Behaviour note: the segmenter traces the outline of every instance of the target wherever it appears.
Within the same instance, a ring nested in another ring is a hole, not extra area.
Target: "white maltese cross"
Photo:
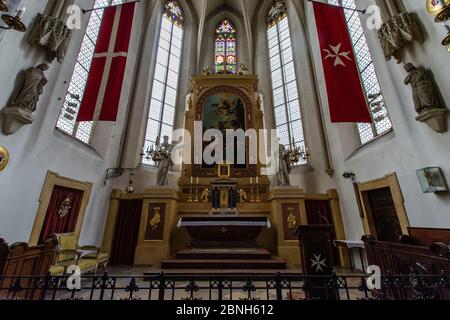
[[[344,58],[350,61],[352,61],[353,60],[349,57],[350,51],[341,51],[340,52],[342,43],[340,43],[335,46],[330,45],[331,50],[327,49],[321,49],[327,53],[326,57],[323,59],[329,59],[331,58],[335,59],[334,62],[334,67],[341,65],[345,67]]]
[[[315,253],[314,255],[314,259],[310,259],[310,260],[312,263],[311,267],[314,268],[314,267],[316,268],[316,272],[320,272],[319,271],[323,272],[325,270],[322,268],[327,268],[326,262],[326,258],[322,259],[322,258],[321,254],[316,255]]]

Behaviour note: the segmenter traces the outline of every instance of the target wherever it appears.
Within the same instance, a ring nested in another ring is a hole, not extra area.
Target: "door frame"
[[[381,178],[357,184],[359,196],[361,202],[362,218],[363,227],[366,235],[370,235],[378,240],[378,236],[370,202],[369,200],[368,193],[374,190],[388,188],[390,189],[403,235],[409,235],[409,231],[408,229],[410,225],[404,203],[404,199],[396,173],[391,173]]]
[[[29,241],[29,245],[32,246],[37,245],[39,240],[46,216],[53,192],[55,186],[58,186],[81,191],[83,192],[83,194],[80,205],[75,232],[77,239],[79,239],[84,218],[89,201],[93,184],[88,182],[83,182],[61,176],[53,171],[48,171],[44,183],[39,200],[39,206]]]

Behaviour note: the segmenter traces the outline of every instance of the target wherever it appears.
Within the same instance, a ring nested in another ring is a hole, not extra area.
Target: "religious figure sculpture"
[[[173,164],[172,157],[172,152],[174,145],[169,142],[169,137],[164,135],[163,139],[163,143],[159,147],[157,152],[156,150],[154,157],[154,161],[158,163],[157,185],[164,186],[168,184],[169,171]]]
[[[238,202],[243,203],[248,202],[248,199],[247,194],[244,189],[240,188],[239,191],[239,193],[240,201]]]
[[[46,64],[41,64],[36,67],[32,67],[25,71],[23,79],[19,83],[8,105],[2,110],[3,124],[3,132],[8,135],[15,133],[23,124],[31,124],[33,121],[32,114],[36,109],[39,98],[42,93],[44,88],[48,81],[44,73],[50,67]]]
[[[202,71],[203,75],[209,76],[214,74],[214,71],[212,66],[208,65],[209,66],[204,67]]]
[[[239,64],[237,70],[237,74],[242,76],[243,75],[247,75],[249,73],[249,69],[244,65],[246,64],[240,63]]]
[[[447,122],[447,118],[448,110],[440,104],[438,94],[437,88],[431,77],[427,73],[425,69],[421,67],[417,68],[412,63],[408,63],[403,66],[408,73],[408,75],[404,82],[407,85],[411,84],[415,109],[418,114],[416,118],[417,121],[427,124],[433,131],[440,133],[446,132],[448,127]]]
[[[278,172],[276,176],[277,178],[277,182],[279,186],[289,186],[291,185],[290,181],[291,165],[290,156],[290,152],[286,150],[285,146],[281,144],[279,146],[279,167]]]
[[[205,188],[202,192],[200,198],[200,202],[205,203],[207,203],[210,195],[211,193],[210,189],[209,188]]]
[[[440,105],[435,85],[424,69],[421,67],[418,68],[411,63],[407,63],[403,66],[408,73],[408,75],[404,82],[406,85],[410,84],[412,88],[415,107],[416,112],[420,114],[426,111],[434,109],[442,109],[442,106]]]

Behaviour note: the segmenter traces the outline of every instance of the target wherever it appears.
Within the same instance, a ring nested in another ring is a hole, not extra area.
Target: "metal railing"
[[[50,275],[39,277],[0,277],[0,300],[76,300],[95,301],[118,300],[169,301],[197,300],[204,301],[235,301],[240,300],[255,301],[312,300],[318,299],[329,300],[450,300],[450,279],[446,274],[436,275],[421,275],[417,274],[403,275],[385,275],[380,278],[380,288],[369,290],[368,275],[338,275],[314,277],[298,274],[248,275],[204,275],[170,274],[165,273],[137,276],[113,276],[106,273],[99,276],[83,276],[77,279],[72,276],[55,277]]]

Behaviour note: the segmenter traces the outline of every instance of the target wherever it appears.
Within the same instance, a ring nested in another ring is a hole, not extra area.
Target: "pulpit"
[[[316,300],[333,300],[337,299],[337,292],[332,288],[327,287],[329,281],[333,273],[333,252],[332,225],[302,225],[298,227],[296,234],[299,238],[303,270],[305,276],[309,276],[305,282],[306,292],[309,299]]]

